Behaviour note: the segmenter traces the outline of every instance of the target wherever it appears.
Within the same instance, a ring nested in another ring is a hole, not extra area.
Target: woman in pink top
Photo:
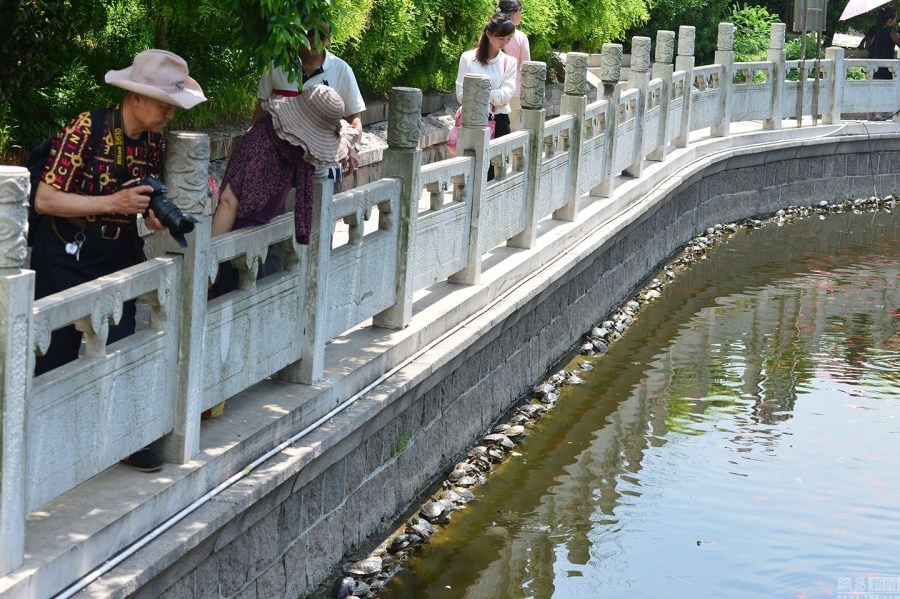
[[[520,0],[499,0],[498,11],[508,15],[516,28],[512,38],[504,49],[504,53],[516,59],[517,67],[516,89],[510,101],[510,122],[512,131],[518,129],[518,113],[520,106],[520,94],[522,62],[530,60],[530,50],[528,38],[518,27],[522,18],[522,4]]]

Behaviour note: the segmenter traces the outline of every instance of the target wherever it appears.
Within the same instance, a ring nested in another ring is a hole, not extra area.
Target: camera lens
[[[166,190],[165,184],[153,177],[153,181],[147,181],[154,189],[151,195],[148,208],[152,210],[159,221],[169,230],[170,234],[181,247],[187,247],[187,242],[184,235],[192,231],[198,221],[192,217],[183,213],[174,203],[168,200],[164,194]]]
[[[194,228],[194,219],[184,214],[177,206],[162,195],[160,194],[151,198],[149,208],[152,209],[157,218],[173,233],[184,234],[191,232]]]

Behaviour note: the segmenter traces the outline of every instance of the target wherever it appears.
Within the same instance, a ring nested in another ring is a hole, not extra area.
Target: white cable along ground
[[[373,389],[433,348],[505,299],[524,285],[569,255],[569,250],[564,250],[491,301],[484,307],[421,348],[318,419],[250,463],[238,472],[190,504],[161,524],[56,595],[53,599],[68,599],[81,591],[136,553],[209,501],[248,475],[259,466],[296,443],[329,420],[342,412]],[[615,219],[624,216],[636,207],[632,206],[621,213],[598,224],[567,247],[574,248],[592,236]],[[671,174],[650,189],[643,197],[651,196],[670,179]],[[819,136],[815,136],[806,139],[826,138],[833,135],[845,127],[846,123],[836,129]],[[689,163],[695,163],[718,153],[714,151],[706,155],[696,157]]]

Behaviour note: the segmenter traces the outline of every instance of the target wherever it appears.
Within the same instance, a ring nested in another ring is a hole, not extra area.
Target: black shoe
[[[150,473],[158,471],[162,469],[164,462],[159,456],[150,449],[146,447],[126,457],[123,461],[137,471]]]

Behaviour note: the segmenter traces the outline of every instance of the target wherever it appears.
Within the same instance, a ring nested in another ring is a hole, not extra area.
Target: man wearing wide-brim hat
[[[31,266],[36,272],[36,300],[144,261],[143,243],[137,233],[136,217],[147,210],[153,188],[147,185],[125,186],[149,175],[162,176],[161,132],[173,117],[176,106],[188,109],[206,100],[201,88],[188,74],[188,66],[182,58],[170,52],[154,49],[136,54],[130,67],[107,72],[106,83],[128,91],[121,103],[81,113],[56,134],[35,195],[35,209],[40,216],[34,233]],[[40,375],[77,358],[82,336],[73,325],[53,332],[48,352],[37,359],[35,374]],[[119,324],[109,328],[107,343],[112,343],[133,333],[135,328],[135,301],[126,302]],[[146,448],[125,459],[135,469],[151,472],[162,468],[162,460]],[[164,227],[151,211],[143,219],[148,228],[158,230]]]

